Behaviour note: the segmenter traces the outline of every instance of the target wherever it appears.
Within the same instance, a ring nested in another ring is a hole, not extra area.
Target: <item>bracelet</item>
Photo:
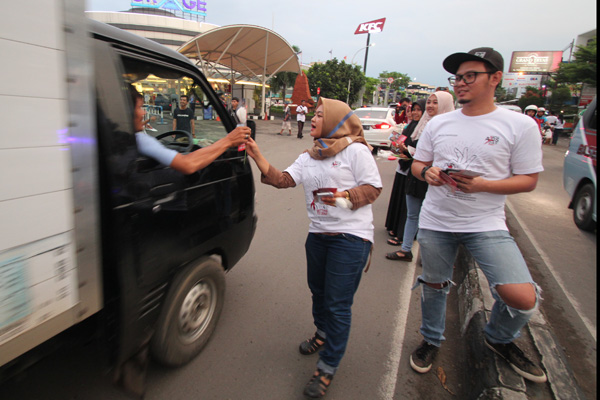
[[[425,175],[426,171],[432,167],[431,164],[430,166],[426,166],[422,169],[420,174],[424,181],[425,179],[426,181]]]
[[[350,200],[350,198],[349,191],[346,190],[345,193],[345,197],[349,202]]]

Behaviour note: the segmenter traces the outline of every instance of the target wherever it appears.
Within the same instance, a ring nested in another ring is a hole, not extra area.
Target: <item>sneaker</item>
[[[493,343],[489,342],[485,337],[485,342],[486,346],[509,363],[513,370],[523,377],[533,382],[539,383],[543,383],[547,381],[547,377],[543,370],[529,359],[517,345],[511,342],[507,344]]]
[[[417,349],[411,354],[410,359],[410,364],[412,368],[416,371],[420,373],[426,373],[432,368],[432,364],[438,352],[439,348],[436,346],[429,344],[424,339]]]

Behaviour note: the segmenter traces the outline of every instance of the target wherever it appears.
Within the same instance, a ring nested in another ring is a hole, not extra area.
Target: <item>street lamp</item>
[[[370,47],[376,46],[375,45],[375,43],[372,43],[359,49],[354,55],[351,60],[351,63],[349,64],[353,65],[354,61],[354,59],[359,52]],[[349,95],[351,80],[351,78],[349,78],[348,89],[347,88],[348,93],[347,95],[347,99],[346,103],[350,102],[349,101]]]

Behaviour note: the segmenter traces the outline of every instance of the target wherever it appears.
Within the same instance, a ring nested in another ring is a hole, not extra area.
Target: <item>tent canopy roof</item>
[[[261,77],[264,79],[280,71],[300,72],[300,66],[297,55],[287,41],[275,32],[262,27],[251,25],[228,25],[208,31],[197,36],[180,47],[178,51],[186,57],[197,60],[209,75],[215,75],[206,69],[208,65],[216,72],[218,66],[226,67],[250,79]]]

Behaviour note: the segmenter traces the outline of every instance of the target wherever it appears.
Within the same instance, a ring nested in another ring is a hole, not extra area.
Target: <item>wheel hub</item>
[[[193,286],[186,296],[182,304],[179,315],[179,326],[182,338],[185,342],[192,342],[202,334],[212,317],[216,303],[215,298],[216,289],[209,282],[203,281]]]

